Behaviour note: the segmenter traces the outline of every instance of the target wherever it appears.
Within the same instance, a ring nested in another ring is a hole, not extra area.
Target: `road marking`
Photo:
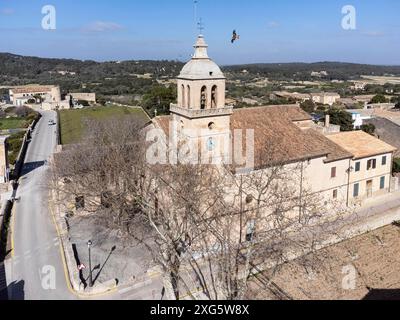
[[[14,203],[12,210],[11,215],[11,228],[10,226],[11,234],[11,259],[14,259],[15,252],[14,248],[14,230],[15,220],[16,206]]]

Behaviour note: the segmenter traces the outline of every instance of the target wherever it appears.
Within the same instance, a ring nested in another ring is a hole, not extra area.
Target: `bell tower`
[[[176,104],[171,104],[170,111],[178,131],[187,139],[195,140],[201,151],[201,157],[227,157],[230,152],[230,118],[233,112],[233,107],[225,105],[226,78],[217,64],[210,59],[207,52],[208,46],[206,43],[203,35],[199,35],[194,46],[195,52],[191,59],[183,68],[177,79],[178,100]]]

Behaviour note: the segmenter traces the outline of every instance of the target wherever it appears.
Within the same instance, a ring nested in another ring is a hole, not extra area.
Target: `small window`
[[[358,183],[354,185],[353,196],[355,198],[359,196],[359,185]]]
[[[333,190],[333,199],[337,199],[338,197],[338,190]]]
[[[385,189],[386,180],[385,177],[381,177],[380,180],[380,188],[381,190]]]
[[[367,166],[367,170],[377,169],[376,168],[377,163],[376,159],[372,159],[368,161]]]
[[[382,166],[386,166],[387,162],[387,156],[384,156],[382,159]]]
[[[357,162],[355,165],[355,172],[359,172],[361,169],[361,162]]]
[[[338,168],[334,167],[332,168],[331,169],[331,178],[336,178],[337,170],[337,169]]]

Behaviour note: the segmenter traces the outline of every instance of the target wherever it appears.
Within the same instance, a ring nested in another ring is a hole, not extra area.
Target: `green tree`
[[[147,109],[150,114],[155,115],[155,109],[158,115],[163,114],[168,114],[169,110],[170,104],[176,102],[177,96],[176,90],[174,86],[169,87],[159,86],[154,86],[149,93],[145,94],[143,98],[142,105],[145,109]]]
[[[334,125],[337,125],[341,127],[341,131],[353,131],[354,129],[354,122],[352,118],[351,114],[342,109],[332,108],[325,113],[330,116],[330,123]]]
[[[387,103],[388,101],[386,97],[382,94],[377,94],[379,95],[374,96],[371,101],[370,103],[376,104],[379,103]]]
[[[395,103],[395,109],[400,109],[400,96],[396,96],[392,98],[391,101],[393,103]]]
[[[376,127],[374,124],[366,124],[361,126],[361,130],[373,136],[375,135]]]
[[[307,100],[303,102],[300,105],[301,108],[306,112],[310,114],[314,112],[315,111],[315,107],[316,107],[314,102],[311,100]]]
[[[393,164],[393,173],[400,173],[400,158],[395,158]]]

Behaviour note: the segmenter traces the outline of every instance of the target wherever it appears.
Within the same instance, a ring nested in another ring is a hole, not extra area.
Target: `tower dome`
[[[209,58],[207,51],[208,46],[205,41],[203,35],[199,35],[196,42],[194,46],[195,52],[192,58],[183,68],[178,78],[183,79],[197,80],[218,79],[225,79],[225,77],[218,65]]]
[[[182,112],[191,117],[213,113],[223,113],[225,106],[226,79],[218,65],[209,58],[207,51],[208,46],[205,41],[203,35],[199,35],[194,46],[195,50],[193,57],[183,68],[177,79],[177,105],[170,108],[172,113]]]

